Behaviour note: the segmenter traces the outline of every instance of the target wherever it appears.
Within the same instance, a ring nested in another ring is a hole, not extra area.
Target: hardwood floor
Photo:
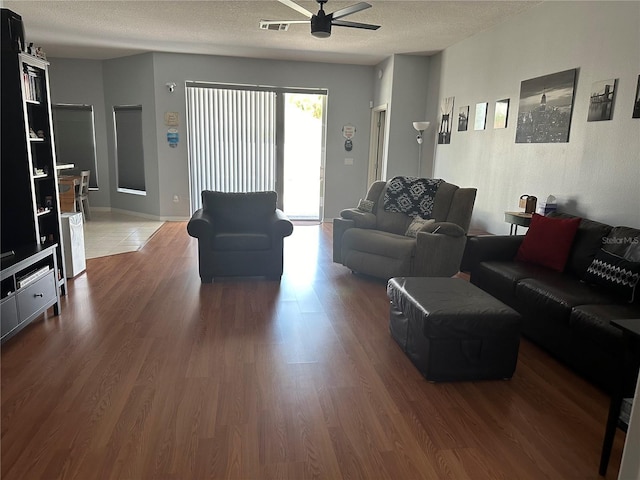
[[[166,223],[141,251],[88,260],[87,272],[69,283],[69,295],[63,299],[61,316],[39,319],[2,347],[1,438],[3,479],[273,479],[596,479],[609,397],[577,377],[527,341],[522,342],[517,370],[513,380],[432,384],[425,381],[389,336],[385,282],[364,278],[331,261],[331,226],[296,226],[293,235],[285,240],[285,273],[281,283],[262,280],[228,280],[202,286],[197,273],[197,243],[186,232],[186,223]],[[617,478],[624,434],[618,431],[607,478]]]

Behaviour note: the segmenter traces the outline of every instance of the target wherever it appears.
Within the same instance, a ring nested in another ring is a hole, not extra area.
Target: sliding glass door
[[[203,190],[242,192],[273,190],[277,192],[279,205],[291,219],[321,220],[323,183],[324,145],[326,90],[281,89],[273,87],[233,86],[187,82],[187,117],[191,207],[193,212],[202,206],[200,195]]]

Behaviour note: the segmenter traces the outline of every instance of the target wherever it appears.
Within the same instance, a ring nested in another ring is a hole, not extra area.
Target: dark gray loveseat
[[[605,288],[585,282],[583,278],[600,248],[632,262],[640,262],[640,230],[621,226],[615,227],[586,219],[582,219],[572,245],[564,272],[558,272],[539,266],[514,260],[524,236],[486,236],[472,237],[468,240],[462,267],[471,274],[471,282],[518,311],[523,315],[522,334],[545,349],[586,378],[607,391],[611,391],[619,364],[619,354],[623,345],[621,331],[609,324],[611,319],[640,318],[640,290],[632,304]],[[553,213],[548,216],[571,218],[568,214]]]

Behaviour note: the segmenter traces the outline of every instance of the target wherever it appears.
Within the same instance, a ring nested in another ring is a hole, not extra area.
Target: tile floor
[[[87,259],[135,251],[139,250],[160,227],[164,222],[151,220],[139,217],[113,212],[103,212],[93,210],[91,214],[91,220],[84,222],[85,255]]]

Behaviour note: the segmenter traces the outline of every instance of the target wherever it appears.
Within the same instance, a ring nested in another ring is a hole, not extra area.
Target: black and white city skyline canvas
[[[613,109],[617,84],[617,79],[611,79],[607,80],[593,82],[590,95],[588,115],[587,122],[597,121],[612,120]]]
[[[520,98],[516,132],[516,143],[568,143],[574,97],[576,69],[572,69],[527,80],[521,82]]]

